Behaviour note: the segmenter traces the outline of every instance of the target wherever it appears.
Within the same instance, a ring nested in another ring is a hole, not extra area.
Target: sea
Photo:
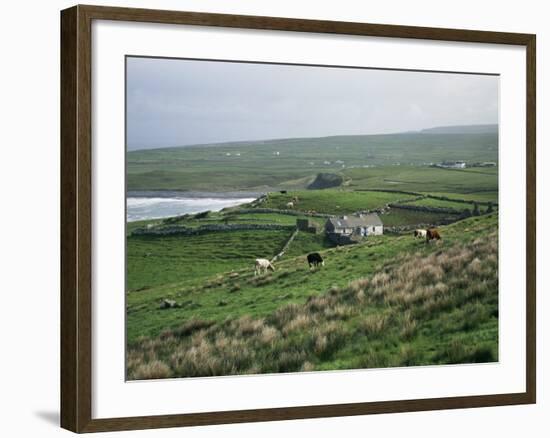
[[[262,193],[248,192],[226,192],[222,193],[208,192],[147,191],[134,191],[127,193],[126,206],[127,221],[130,222],[153,219],[157,219],[186,214],[190,214],[208,211],[219,211],[225,208],[253,202]]]

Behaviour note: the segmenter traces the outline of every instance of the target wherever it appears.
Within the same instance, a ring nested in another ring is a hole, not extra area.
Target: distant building
[[[451,168],[462,169],[466,167],[466,162],[464,161],[443,161],[442,163],[436,164],[437,167],[446,168]]]
[[[328,237],[335,242],[340,244],[347,243],[352,243],[370,235],[383,235],[383,223],[377,214],[372,213],[370,214],[363,214],[329,218],[324,226]]]

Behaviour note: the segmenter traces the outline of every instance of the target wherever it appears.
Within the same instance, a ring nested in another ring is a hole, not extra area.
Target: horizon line
[[[210,147],[228,145],[235,143],[271,142],[276,141],[314,138],[319,139],[323,139],[335,137],[373,136],[388,135],[394,135],[418,133],[434,129],[443,128],[473,127],[486,126],[499,126],[498,122],[494,123],[463,124],[453,125],[441,125],[424,128],[417,130],[411,130],[382,133],[356,134],[339,134],[315,136],[280,137],[270,138],[266,138],[251,140],[233,140],[220,142],[202,143],[194,143],[168,146],[148,147],[134,149],[130,149],[126,144],[126,152],[149,151],[153,150],[182,148],[191,147]]]

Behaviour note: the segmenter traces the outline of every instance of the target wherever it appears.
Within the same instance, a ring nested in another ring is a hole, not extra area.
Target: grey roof
[[[372,226],[382,226],[383,224],[378,215],[374,213],[359,215],[350,215],[342,217],[337,217],[327,219],[336,228],[350,228]]]

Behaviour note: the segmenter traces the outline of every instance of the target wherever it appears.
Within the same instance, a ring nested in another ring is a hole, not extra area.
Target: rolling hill
[[[138,288],[127,293],[128,376],[132,379],[238,374],[478,362],[498,361],[498,264],[497,215],[491,214],[457,222],[440,229],[444,239],[439,244],[415,240],[409,235],[372,237],[360,244],[336,248],[322,248],[322,242],[295,241],[302,248],[277,261],[275,273],[254,277],[251,266],[230,270],[222,263],[212,265],[214,271],[206,272],[190,281],[174,281],[168,284]],[[303,256],[305,244],[320,251],[326,262],[324,268],[309,270]],[[165,298],[178,303],[173,308],[163,309],[158,305]],[[201,262],[201,253],[194,253],[197,263]],[[207,250],[204,256],[213,261]],[[248,246],[257,243],[249,239]]]
[[[424,134],[484,134],[482,133],[498,134],[498,124],[479,124],[477,125],[458,125],[435,127],[421,130],[420,132]]]
[[[433,132],[429,135],[419,133],[286,139],[263,141],[190,146],[127,152],[127,190],[155,190],[214,191],[294,189],[304,188],[313,182],[318,173],[344,174],[350,170],[368,175],[373,168],[383,168],[387,178],[397,175],[405,168],[423,169],[430,163],[448,160],[461,160],[475,162],[498,161],[498,135],[494,132],[458,133],[441,133]]]

